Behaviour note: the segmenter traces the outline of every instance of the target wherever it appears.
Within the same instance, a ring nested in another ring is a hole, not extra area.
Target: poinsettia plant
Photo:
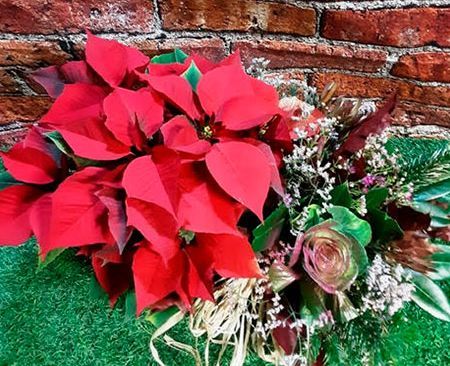
[[[283,188],[278,170],[282,148],[291,144],[282,109],[278,105],[278,95],[275,89],[245,73],[237,52],[219,63],[210,62],[197,54],[189,57],[179,50],[150,60],[138,50],[88,33],[85,61],[71,61],[60,67],[50,67],[35,72],[34,77],[55,100],[51,108],[30,131],[24,140],[2,155],[6,171],[1,177],[6,181],[0,194],[1,210],[0,244],[18,245],[33,234],[37,237],[42,257],[57,248],[80,247],[80,253],[90,256],[97,278],[113,302],[134,283],[139,311],[166,301],[180,302],[189,309],[193,298],[213,299],[213,274],[225,277],[259,277],[260,273],[247,236],[238,223],[247,210],[259,220],[263,220],[263,209],[271,188],[282,196]]]
[[[396,99],[393,95],[378,110],[374,105],[335,97],[336,85],[328,85],[321,94],[298,80],[277,76],[264,69],[265,62],[257,59],[247,71],[242,67],[239,51],[216,63],[195,54],[189,56],[180,50],[149,58],[136,49],[111,40],[102,39],[87,32],[86,61],[71,61],[59,67],[51,66],[35,72],[33,76],[55,101],[48,112],[29,130],[25,139],[0,155],[6,170],[0,173],[0,245],[20,245],[34,234],[44,263],[55,258],[64,248],[76,248],[78,254],[89,258],[99,284],[107,292],[112,306],[123,293],[135,294],[137,315],[149,309],[148,319],[160,328],[153,335],[150,348],[157,363],[164,364],[152,342],[187,314],[191,317],[190,328],[193,334],[235,349],[232,364],[242,365],[248,349],[270,363],[287,365],[342,364],[345,360],[381,357],[381,335],[402,307],[411,300],[441,320],[450,321],[450,303],[436,282],[449,279],[450,172],[450,143],[445,140],[429,140],[392,137],[391,122]],[[354,329],[380,336],[355,341]]]

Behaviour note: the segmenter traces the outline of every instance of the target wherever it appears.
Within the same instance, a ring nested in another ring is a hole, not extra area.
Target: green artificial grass
[[[151,356],[149,349],[149,341],[153,327],[141,317],[137,320],[125,311],[124,299],[120,299],[115,308],[110,309],[106,295],[99,297],[93,285],[93,275],[90,265],[84,258],[78,257],[70,250],[63,253],[45,268],[37,273],[37,248],[33,241],[19,247],[0,247],[0,366],[52,366],[56,365],[75,366],[125,366],[156,365]],[[168,366],[183,365],[187,366],[194,365],[192,358],[185,353],[169,348],[161,342],[156,342],[161,357]],[[178,324],[170,334],[174,339],[194,345],[195,341],[186,328],[186,324]],[[255,357],[251,357],[246,365],[263,366],[263,362],[257,362]]]
[[[148,345],[153,327],[142,318],[136,319],[128,315],[122,298],[114,309],[110,309],[106,296],[95,295],[91,268],[85,258],[77,257],[70,249],[37,273],[37,250],[33,241],[19,247],[0,247],[0,366],[58,365],[73,366],[94,366],[98,365],[123,366],[156,365],[151,356]],[[390,337],[399,356],[396,365],[428,365],[437,366],[450,364],[450,351],[448,347],[450,328],[449,324],[437,320],[411,304],[405,311],[405,317],[393,329]],[[157,342],[163,360],[170,366],[182,365],[189,366],[195,364],[190,356]],[[176,340],[195,345],[196,341],[189,333],[185,324],[178,324],[170,334]],[[245,365],[261,366],[266,364],[251,355]],[[203,346],[202,342],[197,341],[200,352]],[[228,355],[221,364],[227,365]]]

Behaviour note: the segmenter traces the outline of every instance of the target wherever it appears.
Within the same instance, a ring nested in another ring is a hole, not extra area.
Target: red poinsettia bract
[[[174,301],[188,308],[195,297],[213,300],[213,277],[259,277],[260,272],[241,218],[247,209],[261,220],[270,188],[280,195],[284,192],[279,173],[280,156],[290,145],[289,131],[278,106],[278,96],[273,88],[249,76],[243,71],[238,53],[217,64],[196,55],[173,61],[167,54],[164,63],[152,62],[138,50],[88,33],[85,61],[72,61],[60,67],[51,67],[37,71],[34,77],[56,101],[24,140],[2,155],[6,171],[0,175],[0,244],[18,245],[34,234],[38,240],[43,256],[56,248],[79,247],[79,253],[90,256],[96,277],[113,302],[132,285],[136,290],[138,311]]]

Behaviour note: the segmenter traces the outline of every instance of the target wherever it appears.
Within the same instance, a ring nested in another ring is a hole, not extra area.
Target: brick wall
[[[81,58],[86,27],[101,35],[135,45],[150,56],[176,47],[197,52],[217,60],[235,49],[240,48],[245,64],[254,57],[265,57],[271,61],[270,68],[292,72],[320,88],[332,80],[339,82],[341,94],[378,100],[396,90],[402,98],[396,114],[398,124],[431,124],[450,127],[450,0],[442,0],[303,1],[293,0],[93,0],[0,0],[0,143],[8,143],[20,137],[27,125],[38,119],[51,102],[39,87],[29,79],[29,72],[43,66],[63,63],[67,60]]]

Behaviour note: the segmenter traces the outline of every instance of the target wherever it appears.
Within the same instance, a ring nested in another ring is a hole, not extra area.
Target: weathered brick
[[[52,101],[47,97],[25,96],[0,96],[0,125],[18,121],[32,122],[37,120],[47,111]]]
[[[0,66],[10,66],[14,65],[35,67],[48,65],[61,64],[68,60],[70,57],[60,46],[57,42],[43,41],[42,42],[34,41],[4,40],[0,40]]]
[[[15,79],[7,70],[1,69],[0,70],[0,93],[16,93],[20,91],[20,87],[18,83]]]
[[[350,46],[331,46],[323,44],[308,44],[292,41],[283,41],[266,40],[262,41],[238,41],[233,46],[234,49],[239,49],[245,63],[249,64],[254,57],[263,57],[270,60],[269,68],[287,68],[296,67],[319,68],[331,68],[372,72],[378,70],[384,66],[387,56],[387,52],[374,50],[363,49]]]
[[[450,8],[410,8],[406,9],[393,9],[360,11],[342,10],[330,10],[325,12],[323,20],[323,27],[321,32],[324,37],[332,39],[352,41],[363,43],[409,47],[421,46],[431,44],[436,44],[442,46],[450,46]]]
[[[5,131],[0,131],[0,149],[8,148],[25,137],[28,128],[27,124],[14,124],[13,128],[4,130]],[[9,126],[5,126],[3,127],[7,127]]]
[[[151,31],[153,23],[153,8],[151,0],[73,0],[59,1],[43,0],[39,1],[19,0],[0,0],[0,29],[4,32],[24,34],[29,33],[38,33],[45,34],[83,31],[86,27],[96,31],[117,31],[142,32]]]
[[[423,52],[425,53],[410,54],[402,56],[392,69],[391,73],[396,76],[427,81],[450,82],[450,53],[436,52]]]
[[[181,2],[177,0],[167,0],[160,2],[163,24],[163,28],[173,30],[194,30],[237,31],[261,31],[275,33],[285,33],[301,35],[314,35],[316,28],[316,11],[311,8],[304,8],[284,3],[274,3],[266,1],[246,0],[185,0]]]
[[[196,53],[213,61],[218,61],[224,58],[226,55],[224,42],[220,39],[216,38],[196,39],[188,38],[178,38],[177,39],[145,40],[133,42],[131,44],[139,49],[144,53],[150,57],[152,57],[159,54],[173,51],[174,48],[178,48],[189,54]]]
[[[145,54],[150,57],[168,52],[172,52],[174,48],[178,48],[189,54],[192,53],[197,53],[205,57],[214,61],[218,61],[226,56],[225,44],[220,38],[206,38],[202,39],[186,38],[166,39],[141,39],[133,40],[119,39],[119,42],[138,48]],[[73,45],[74,53],[77,58],[84,59],[85,42],[81,42]]]
[[[348,74],[332,73],[316,73],[313,78],[313,85],[321,89],[329,82],[334,81],[339,85],[338,94],[353,97],[384,98],[391,93],[396,92],[401,100],[441,106],[450,106],[450,87],[438,86],[423,86],[417,85],[411,82],[392,79],[386,79],[379,77],[357,76]]]
[[[411,126],[416,125],[435,125],[450,128],[450,108],[431,107],[426,105],[408,102],[400,102],[395,111],[394,112],[394,119],[396,124]]]

